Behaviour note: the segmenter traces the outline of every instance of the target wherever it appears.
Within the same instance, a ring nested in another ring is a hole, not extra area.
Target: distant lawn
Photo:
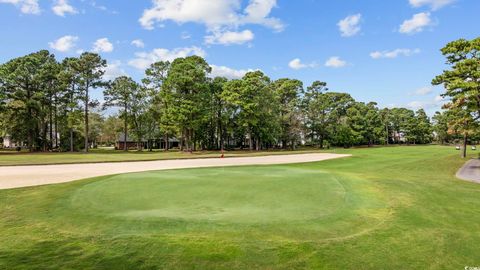
[[[480,266],[480,185],[456,180],[454,174],[464,161],[458,157],[459,153],[450,147],[422,146],[342,150],[337,151],[351,153],[354,157],[304,164],[195,169],[139,173],[105,177],[58,185],[0,191],[0,269],[250,269],[462,269],[466,266]]]
[[[19,153],[11,151],[0,152],[0,166],[21,165],[65,164],[80,163],[114,162],[129,161],[143,161],[173,159],[198,158],[207,158],[220,157],[220,151],[199,151],[191,153],[174,150],[165,152],[157,150],[152,152],[146,151],[130,151],[126,152],[119,150],[92,149],[89,153],[33,153],[23,152]],[[293,154],[319,152],[321,150],[310,148],[294,151],[285,150],[265,151],[250,151],[246,150],[226,151],[224,157],[255,156],[282,154]]]

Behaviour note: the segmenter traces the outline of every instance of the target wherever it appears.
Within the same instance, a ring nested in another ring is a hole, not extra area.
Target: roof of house
[[[125,135],[124,133],[119,133],[117,141],[120,142],[137,142],[137,140],[133,138],[129,135],[126,136],[127,137],[125,141]],[[142,142],[146,142],[146,140],[142,140]]]
[[[125,134],[123,133],[119,133],[117,141],[120,142],[124,142],[125,140]],[[126,142],[137,142],[137,140],[133,138],[129,135],[127,135],[127,139]],[[171,137],[167,140],[172,143],[176,142],[180,142],[179,141],[178,139],[174,137]],[[147,140],[143,139],[142,142],[147,142]],[[165,139],[161,138],[159,140],[163,141]]]

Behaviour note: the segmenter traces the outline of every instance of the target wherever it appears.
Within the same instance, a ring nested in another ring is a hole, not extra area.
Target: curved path
[[[84,164],[52,165],[28,166],[12,166],[0,167],[0,189],[7,189],[61,183],[100,176],[125,173],[149,171],[175,169],[230,166],[251,165],[266,165],[296,163],[312,162],[345,157],[350,155],[319,153],[315,154],[275,155],[270,156],[227,158],[222,159],[218,158],[169,160],[137,162],[127,162]]]
[[[467,161],[463,167],[456,173],[456,177],[463,180],[478,183],[480,183],[480,159],[472,159],[468,161]]]

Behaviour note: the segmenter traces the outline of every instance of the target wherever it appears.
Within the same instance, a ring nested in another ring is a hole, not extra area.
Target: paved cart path
[[[472,159],[465,163],[465,165],[457,172],[456,177],[460,179],[473,182],[480,183],[480,159]]]
[[[149,171],[175,169],[213,167],[233,166],[248,165],[266,165],[296,163],[312,162],[345,157],[351,155],[321,153],[311,154],[279,155],[252,157],[222,158],[190,159],[170,160],[135,162],[127,162],[84,164],[47,165],[25,166],[10,166],[0,167],[0,189],[7,189],[34,186],[69,182],[82,179],[100,176],[125,173]]]

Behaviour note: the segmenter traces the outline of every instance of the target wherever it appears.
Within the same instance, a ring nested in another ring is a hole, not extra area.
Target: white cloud
[[[289,62],[289,66],[290,68],[298,70],[299,69],[305,68],[308,67],[304,64],[302,64],[300,59],[298,58],[296,58]]]
[[[305,64],[301,62],[301,59],[297,58],[292,60],[291,60],[288,65],[289,67],[293,69],[298,70],[306,68],[312,68],[317,66],[316,63],[313,62],[309,64]]]
[[[60,16],[65,17],[65,14],[69,13],[70,14],[77,14],[78,12],[74,7],[69,4],[67,0],[56,0],[54,5],[52,8],[53,12],[57,15]]]
[[[408,103],[407,106],[408,108],[416,110],[420,109],[424,109],[426,110],[434,108],[440,108],[446,101],[443,97],[439,96],[436,96],[436,97],[430,100],[422,101],[413,101]]]
[[[212,71],[210,75],[212,77],[225,77],[229,79],[239,79],[243,77],[247,72],[254,71],[253,69],[244,70],[244,69],[237,70],[225,66],[221,66],[211,65],[212,69]]]
[[[343,67],[347,65],[347,62],[343,60],[340,59],[340,57],[334,56],[328,59],[325,64],[326,67],[338,68]]]
[[[396,58],[399,56],[409,56],[420,53],[420,49],[394,49],[396,50],[386,51],[377,51],[370,53],[371,58],[375,59],[386,58]]]
[[[337,25],[338,25],[340,31],[342,36],[345,37],[349,37],[354,36],[359,33],[361,29],[360,25],[361,21],[361,14],[354,14],[356,15],[351,15],[339,21]]]
[[[122,65],[121,61],[116,60],[114,61],[110,61],[105,69],[105,71],[104,78],[107,80],[112,80],[118,77],[123,76],[127,76],[127,74],[125,70],[121,67]]]
[[[60,38],[53,42],[49,42],[49,46],[53,49],[62,52],[67,52],[74,48],[76,46],[76,42],[77,42],[79,38],[76,36],[67,35]]]
[[[421,7],[426,5],[431,7],[433,11],[434,10],[437,10],[441,8],[450,4],[454,3],[457,0],[409,0],[409,2],[412,7],[417,7],[415,8]]]
[[[114,48],[113,44],[107,39],[109,38],[101,38],[94,42],[92,51],[99,53],[100,52],[104,52],[109,53],[107,52],[112,52]]]
[[[212,44],[237,44],[246,42],[252,40],[254,36],[250,30],[238,31],[239,27],[250,24],[261,25],[272,29],[275,31],[282,31],[284,27],[283,23],[278,19],[270,16],[271,11],[276,5],[277,0],[249,0],[249,4],[244,8],[242,8],[242,0],[210,0],[206,1],[192,0],[152,0],[152,7],[145,10],[139,21],[142,26],[147,29],[152,29],[166,21],[172,21],[181,24],[191,22],[205,25],[209,34],[205,37],[206,41]],[[235,40],[234,42],[218,41],[222,38]]]
[[[135,54],[136,58],[133,59],[128,62],[129,65],[138,69],[143,70],[149,67],[153,63],[159,61],[172,61],[177,58],[185,57],[193,55],[204,57],[206,56],[206,52],[202,49],[198,47],[192,46],[194,47],[177,48],[172,50],[160,48],[155,49],[150,52],[139,52]]]
[[[409,34],[417,33],[423,31],[425,27],[432,25],[432,21],[430,17],[430,13],[428,12],[421,12],[423,13],[414,14],[412,18],[404,21],[400,27],[399,30],[400,33]]]
[[[413,102],[409,102],[407,105],[408,108],[416,110],[421,109],[427,109],[432,107],[432,103],[431,102],[423,101],[411,101]]]
[[[40,14],[41,10],[38,3],[38,0],[0,0],[0,3],[12,4],[20,8],[20,11],[25,14]]]
[[[247,42],[252,41],[254,38],[254,34],[249,30],[245,30],[241,32],[228,31],[224,32],[216,32],[212,34],[214,35],[209,35],[205,37],[205,42],[208,44],[221,44],[226,45],[237,44],[237,45],[246,43]]]
[[[192,22],[205,24],[211,27],[218,25],[234,24],[237,17],[235,10],[239,8],[240,4],[237,0],[213,0],[209,1],[187,0],[152,0],[153,5],[150,9],[146,9],[139,21],[144,28],[153,29],[156,22],[162,22],[170,20],[180,23]]]
[[[179,23],[195,22],[196,23],[204,24],[210,29],[217,29],[225,27],[234,27],[246,24],[260,24],[278,30],[283,29],[283,24],[276,18],[269,17],[270,12],[276,5],[276,0],[250,0],[249,4],[242,12],[241,7],[241,0],[211,0],[207,1],[189,0],[152,0],[152,7],[145,10],[139,21],[144,28],[150,29],[154,28],[155,23],[170,20]]]
[[[145,46],[144,42],[140,39],[136,39],[132,41],[131,44],[132,45],[138,48],[144,48]]]
[[[82,2],[86,2],[92,7],[96,9],[107,13],[114,14],[118,14],[118,11],[114,10],[103,5],[99,4],[94,0],[89,1],[85,0],[81,0]]]
[[[277,0],[250,0],[249,4],[244,11],[246,15],[243,16],[241,20],[240,19],[241,24],[258,24],[266,26],[275,30],[276,31],[281,31],[285,28],[283,24],[278,18],[268,17],[272,10],[276,5]]]
[[[427,87],[423,87],[418,89],[414,91],[414,95],[423,96],[430,94],[433,92],[433,88],[429,86],[425,86]]]

